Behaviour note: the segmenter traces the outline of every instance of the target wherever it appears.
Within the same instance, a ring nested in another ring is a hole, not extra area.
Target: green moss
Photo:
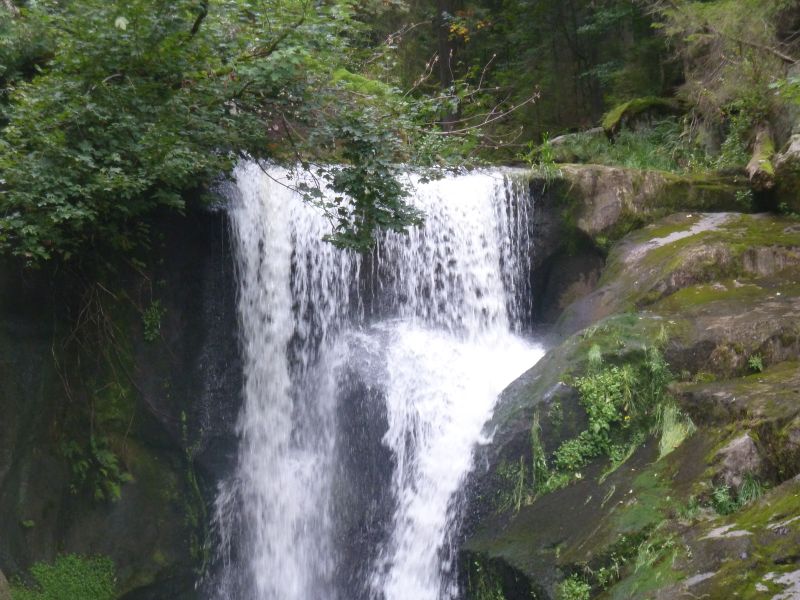
[[[639,235],[647,239],[658,239],[667,237],[671,234],[686,231],[699,222],[701,215],[697,214],[689,215],[685,215],[681,214],[664,220],[657,225],[652,225],[644,228]]]
[[[609,112],[605,114],[602,120],[602,127],[608,133],[614,133],[620,129],[623,120],[632,119],[648,111],[671,112],[676,112],[679,108],[677,102],[673,99],[653,97],[636,98],[612,108]]]
[[[347,89],[359,93],[379,97],[389,97],[394,93],[393,89],[389,86],[379,81],[365,77],[362,75],[353,73],[344,68],[340,68],[333,72],[332,81],[341,85]]]
[[[673,568],[674,559],[679,551],[674,549],[664,554],[659,561],[645,568],[636,569],[604,593],[601,598],[609,600],[629,600],[635,598],[646,598],[649,593],[681,580],[685,577],[681,572]]]
[[[749,189],[748,182],[744,179],[723,175],[713,172],[705,172],[689,174],[679,174],[667,172],[662,172],[663,183],[656,193],[647,197],[648,202],[646,208],[656,216],[687,210],[698,211],[741,210],[741,206],[737,200],[737,192]]]
[[[656,312],[681,313],[691,308],[722,300],[733,300],[748,303],[762,298],[771,292],[753,283],[747,283],[743,284],[733,280],[727,279],[714,284],[704,284],[691,286],[681,289],[661,300],[653,308]]]

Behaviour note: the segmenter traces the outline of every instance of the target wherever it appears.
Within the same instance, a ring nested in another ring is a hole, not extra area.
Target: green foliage
[[[576,472],[592,459],[604,456],[611,460],[612,469],[625,461],[636,447],[643,442],[647,433],[660,431],[663,454],[675,447],[694,430],[690,421],[681,415],[665,392],[672,376],[661,353],[655,347],[647,350],[641,363],[603,366],[598,357],[599,347],[593,346],[590,352],[588,373],[573,382],[580,395],[580,401],[588,415],[588,428],[574,438],[564,441],[553,455],[553,466],[562,474]]]
[[[751,473],[746,473],[743,477],[741,483],[735,493],[728,485],[724,484],[719,485],[713,488],[709,501],[710,506],[720,515],[728,515],[759,499],[765,493],[766,489],[764,483]]]
[[[755,372],[762,372],[764,369],[763,359],[761,354],[754,354],[749,357],[748,361],[748,365],[751,370]]]
[[[732,114],[729,121],[728,133],[720,148],[720,153],[717,159],[716,163],[719,168],[743,167],[749,161],[749,155],[747,151],[747,135],[754,124],[754,118],[745,112]]]
[[[520,457],[518,462],[509,463],[504,461],[498,468],[498,474],[501,480],[500,486],[501,492],[499,500],[497,503],[499,513],[509,510],[517,513],[527,502],[530,487],[526,485],[526,475],[527,469],[524,458]]]
[[[696,429],[692,421],[687,416],[683,415],[679,408],[673,403],[668,403],[661,406],[658,415],[658,419],[657,428],[661,433],[659,444],[659,458],[662,458],[674,450],[689,436],[693,433]]]
[[[789,102],[796,104],[800,104],[800,76],[793,76],[773,82],[770,86],[770,89],[774,90],[783,98]]]
[[[661,170],[678,173],[700,172],[705,171],[714,166],[715,158],[707,153],[705,149],[696,144],[685,134],[683,122],[677,118],[669,117],[639,128],[635,131],[623,128],[615,136],[613,140],[603,135],[588,133],[582,133],[569,136],[559,147],[559,156],[571,161],[597,164],[616,165],[632,168]]]
[[[121,497],[121,485],[132,480],[131,475],[124,470],[106,437],[92,435],[85,446],[74,440],[65,441],[61,446],[61,453],[68,460],[72,471],[71,492],[76,494],[85,489],[89,490],[94,500],[99,501],[116,501]]]
[[[711,497],[711,505],[716,512],[721,515],[727,515],[736,511],[739,507],[731,492],[730,486],[722,484],[716,487],[712,490]]]
[[[474,561],[468,575],[468,581],[469,597],[475,600],[505,600],[505,595],[502,588],[502,584],[491,568],[487,568],[478,561]]]
[[[574,575],[562,581],[557,587],[556,592],[556,600],[589,600],[591,596],[591,586],[576,575]]]
[[[190,532],[189,547],[191,556],[196,562],[198,575],[202,575],[207,568],[210,558],[208,520],[205,501],[201,491],[196,471],[194,458],[199,448],[199,441],[191,444],[189,440],[188,422],[186,413],[181,411],[181,439],[184,451],[186,463],[186,481],[189,493],[185,506],[185,513],[186,524]]]
[[[31,588],[15,582],[11,591],[13,600],[112,600],[116,598],[115,585],[115,568],[113,563],[108,557],[85,557],[71,554],[58,557],[53,564],[37,563],[31,567],[30,572],[35,584]]]
[[[414,102],[379,82],[356,74],[359,56],[350,43],[361,35],[355,1],[338,0],[313,6],[304,0],[220,0],[211,4],[189,0],[76,0],[68,3],[46,0],[22,6],[20,18],[5,17],[0,24],[0,53],[13,54],[8,64],[23,64],[13,72],[32,72],[7,79],[6,125],[0,137],[0,249],[36,262],[58,256],[68,259],[85,246],[126,250],[146,242],[149,233],[142,219],[160,210],[184,211],[187,195],[210,186],[243,156],[339,163],[326,171],[325,185],[338,194],[332,204],[324,206],[337,227],[333,240],[343,245],[365,246],[379,227],[402,229],[418,217],[404,202],[405,190],[396,180],[398,162],[413,155],[408,149],[422,134],[410,119]],[[13,40],[32,38],[32,31],[45,32],[34,45],[17,47]],[[321,195],[305,190],[308,200],[320,202]]]
[[[751,473],[745,473],[737,494],[737,501],[740,507],[745,506],[759,499],[766,491],[765,485],[756,477]]]
[[[697,518],[701,508],[701,504],[699,500],[696,496],[691,496],[685,504],[677,508],[676,513],[679,519],[691,521]]]
[[[163,308],[159,300],[155,300],[150,303],[148,308],[143,311],[142,316],[142,320],[144,331],[144,339],[149,342],[155,342],[160,336],[162,318],[166,315],[166,308]]]
[[[740,207],[743,212],[748,212],[753,210],[754,202],[754,196],[752,190],[737,190],[735,197],[736,203]]]
[[[549,134],[545,133],[543,136],[542,143],[538,146],[532,143],[528,143],[527,152],[518,155],[519,159],[525,161],[537,176],[549,183],[561,177],[562,173],[556,163],[556,153],[554,147],[550,141]]]
[[[724,166],[739,166],[745,163],[742,147],[747,143],[747,131],[755,122],[776,117],[785,110],[785,103],[793,97],[792,87],[786,78],[786,66],[795,60],[800,45],[796,37],[787,33],[786,18],[791,19],[796,4],[786,0],[681,0],[674,2],[659,2],[654,0],[649,3],[658,19],[661,30],[677,49],[683,62],[685,79],[681,92],[694,108],[694,130],[706,136],[713,145],[721,133],[723,143],[720,164]],[[776,86],[787,90],[786,96],[773,93]]]

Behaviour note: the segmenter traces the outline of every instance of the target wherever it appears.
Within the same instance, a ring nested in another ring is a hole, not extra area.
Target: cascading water
[[[238,427],[242,438],[237,473],[219,489],[216,519],[223,565],[214,596],[221,599],[342,600],[440,600],[457,597],[451,539],[458,518],[459,490],[471,466],[473,446],[483,440],[482,430],[502,389],[541,357],[542,349],[519,336],[525,315],[530,313],[530,234],[527,193],[513,178],[498,172],[456,176],[429,183],[413,182],[413,203],[426,214],[426,224],[405,235],[385,234],[368,260],[320,241],[330,225],[286,186],[287,172],[250,163],[238,167],[231,214],[239,269],[241,322],[245,368],[245,402]],[[349,454],[352,463],[386,451],[390,457],[381,498],[358,498],[377,486],[348,485],[340,459],[351,442],[343,433],[353,377],[368,392],[369,402],[383,403],[372,426],[383,432],[373,446]],[[369,509],[355,516],[334,510],[353,498]],[[355,529],[374,532],[360,542],[340,533]],[[362,565],[346,565],[355,554]]]

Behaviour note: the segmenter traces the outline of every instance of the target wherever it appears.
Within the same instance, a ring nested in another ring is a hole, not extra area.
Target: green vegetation
[[[737,491],[733,492],[729,486],[724,484],[717,486],[712,490],[710,498],[710,506],[720,515],[728,515],[733,513],[759,499],[765,492],[765,485],[751,473],[747,473],[744,477]]]
[[[549,135],[545,134],[542,143],[538,146],[529,142],[526,152],[519,155],[518,158],[526,162],[536,175],[541,178],[547,183],[551,183],[563,175],[558,167],[556,163],[556,151],[549,139]]]
[[[748,361],[748,365],[751,370],[758,373],[762,372],[764,369],[763,359],[761,354],[754,354],[749,357]]]
[[[472,561],[468,575],[468,589],[470,596],[473,600],[505,600],[505,596],[502,587],[502,585],[496,573],[491,568],[484,565],[477,561]]]
[[[153,342],[159,338],[161,329],[161,321],[167,310],[163,308],[159,300],[154,300],[146,310],[142,314],[142,319],[144,330],[144,339],[149,342]]]
[[[684,121],[674,117],[668,117],[645,124],[634,130],[623,128],[615,136],[613,140],[604,135],[592,133],[580,133],[569,136],[559,145],[557,157],[560,161],[600,164],[641,169],[650,169],[680,173],[704,172],[714,166],[714,158],[701,146],[691,140],[684,132]]]
[[[643,361],[639,364],[601,366],[596,357],[597,351],[594,347],[589,359],[590,371],[587,375],[577,378],[574,383],[580,394],[580,401],[588,416],[588,429],[582,432],[575,438],[563,442],[553,455],[553,464],[555,471],[563,474],[576,472],[590,460],[602,456],[611,460],[612,468],[624,462],[635,447],[642,443],[647,434],[658,429],[662,430],[662,443],[665,448],[673,448],[688,435],[690,425],[684,424],[685,419],[672,404],[667,404],[666,386],[672,378],[661,353],[653,348],[647,350]]]
[[[558,586],[556,594],[557,600],[588,600],[591,596],[591,586],[577,576],[574,575],[561,582]]]
[[[110,559],[103,557],[85,557],[71,554],[58,557],[53,564],[37,563],[31,567],[30,573],[34,583],[31,587],[16,582],[12,586],[12,600],[114,600],[117,596],[115,589],[115,567]]]
[[[126,252],[149,239],[145,218],[160,210],[185,211],[188,199],[207,189],[242,157],[298,159],[305,165],[339,161],[339,166],[313,167],[321,186],[338,195],[324,204],[336,227],[330,239],[340,245],[367,246],[376,228],[402,229],[419,218],[405,202],[405,189],[396,178],[398,161],[413,160],[415,142],[425,135],[414,123],[415,107],[392,87],[353,73],[366,58],[356,44],[363,32],[359,3],[343,0],[313,7],[303,0],[268,2],[237,0],[171,2],[82,0],[65,3],[49,1],[22,4],[17,15],[0,8],[0,47],[10,68],[4,69],[0,145],[0,250],[37,262],[55,257],[69,259],[89,247]],[[320,188],[302,187],[307,199],[322,204]]]
[[[95,501],[115,501],[120,498],[122,484],[132,480],[131,476],[119,463],[118,457],[110,447],[108,439],[104,436],[92,436],[86,449],[75,440],[70,440],[62,444],[61,450],[62,454],[68,461],[72,472],[72,480],[70,486],[72,493],[76,494],[84,489],[88,489]]]

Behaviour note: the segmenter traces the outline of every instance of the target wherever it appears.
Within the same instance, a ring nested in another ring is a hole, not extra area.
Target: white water
[[[499,173],[472,174],[414,186],[414,203],[426,213],[426,225],[405,235],[388,234],[380,239],[368,274],[361,273],[361,258],[320,241],[328,223],[290,190],[273,180],[287,177],[282,170],[246,164],[237,169],[232,217],[240,280],[240,309],[245,367],[245,401],[239,425],[242,440],[237,474],[219,490],[216,520],[225,567],[215,596],[226,599],[283,600],[351,599],[356,593],[380,600],[442,600],[456,596],[451,538],[457,519],[459,490],[470,468],[474,445],[484,441],[481,432],[502,389],[541,357],[542,349],[517,335],[530,308],[530,240],[525,190]],[[348,540],[333,539],[337,515],[331,514],[336,448],[346,442],[337,435],[337,385],[343,369],[356,361],[365,346],[379,349],[382,367],[371,374],[383,394],[388,424],[382,443],[390,449],[394,464],[391,479],[394,513],[385,540],[371,550],[372,562],[357,591],[336,588],[337,559]],[[364,304],[379,307],[377,322],[366,322]],[[357,293],[365,279],[370,281],[371,298],[361,299]]]

